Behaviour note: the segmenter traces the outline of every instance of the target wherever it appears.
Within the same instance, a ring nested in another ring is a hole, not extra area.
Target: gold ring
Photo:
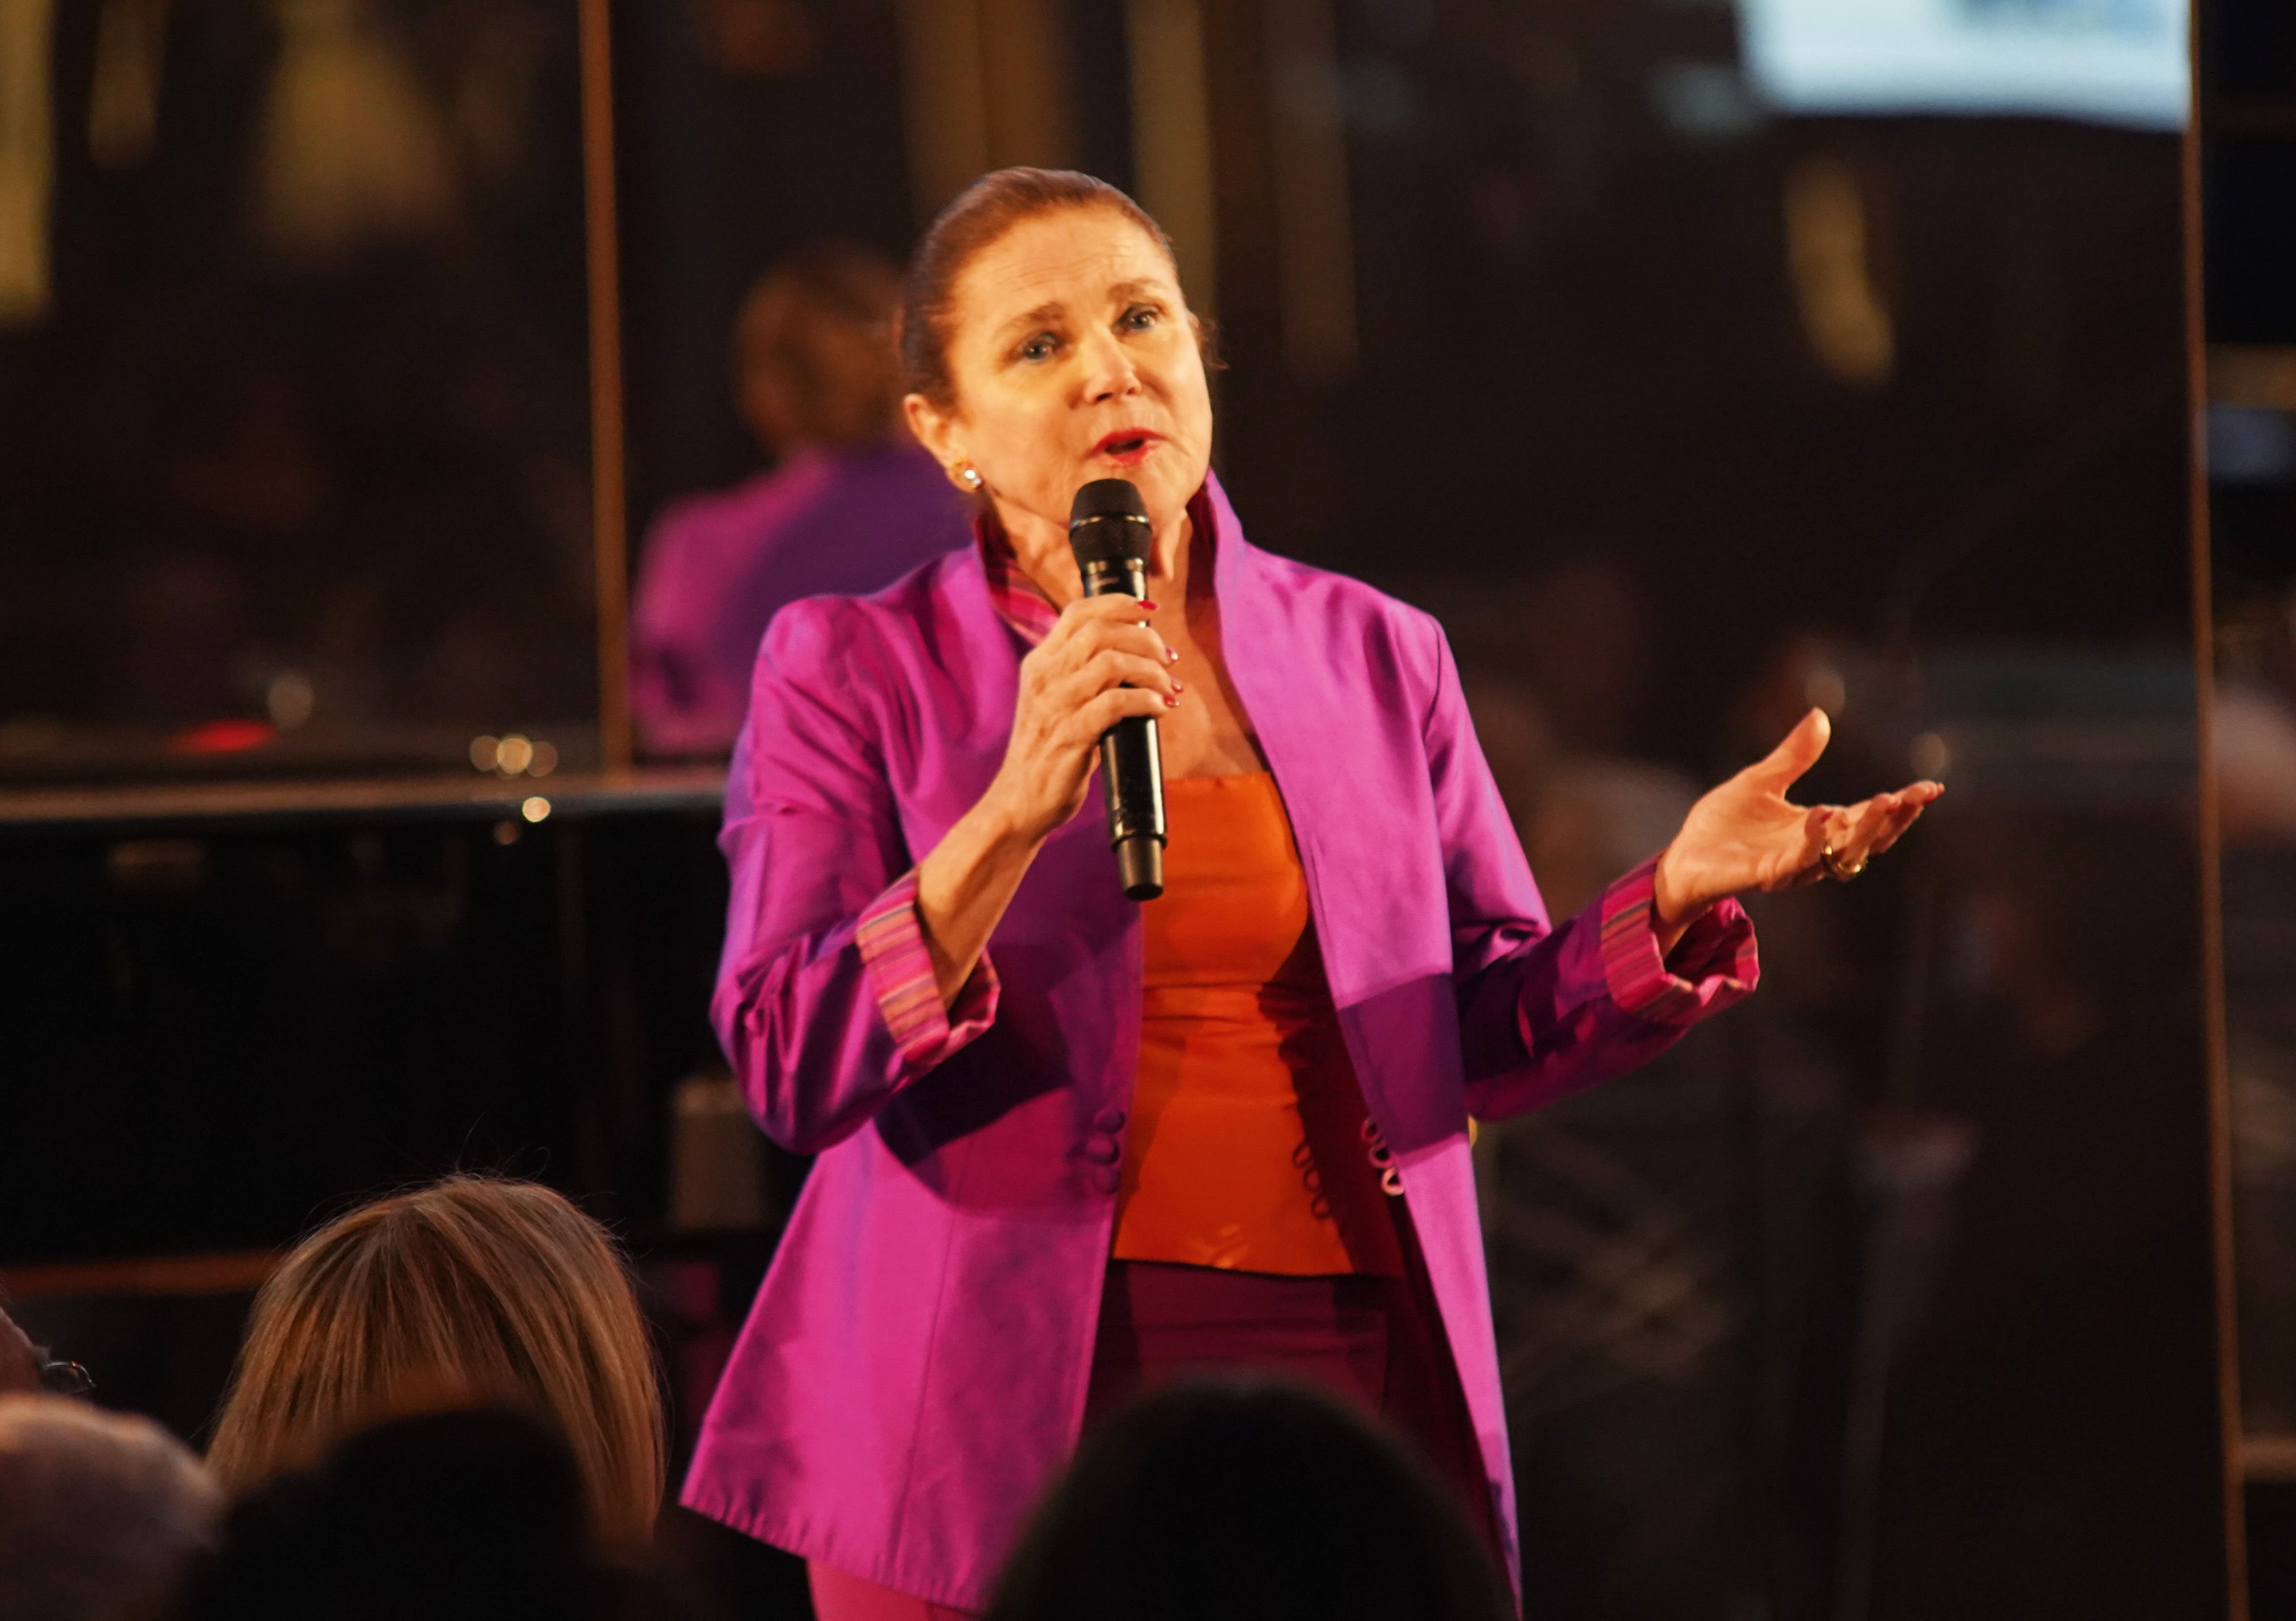
[[[1819,862],[1826,876],[1839,882],[1846,883],[1857,878],[1865,869],[1866,863],[1862,860],[1852,865],[1845,864],[1833,849],[1829,841],[1822,845]]]

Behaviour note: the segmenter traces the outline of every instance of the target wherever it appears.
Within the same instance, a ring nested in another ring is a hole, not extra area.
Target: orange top
[[[1145,977],[1141,1051],[1118,1207],[1113,1257],[1284,1274],[1401,1273],[1398,1244],[1362,1133],[1366,1115],[1332,1009],[1290,823],[1270,774],[1174,780],[1166,784],[1168,840],[1163,896],[1144,905]]]

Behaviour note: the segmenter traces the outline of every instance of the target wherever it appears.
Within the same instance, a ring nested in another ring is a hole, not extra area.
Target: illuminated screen
[[[2185,0],[1740,0],[1747,67],[1759,94],[1782,111],[1811,113],[2032,114],[2161,128],[2181,127],[2188,103]]]

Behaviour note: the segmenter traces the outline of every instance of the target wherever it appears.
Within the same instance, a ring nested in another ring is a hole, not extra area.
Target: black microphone
[[[1158,725],[1152,716],[1127,716],[1106,732],[1100,741],[1100,765],[1111,836],[1125,894],[1136,902],[1156,899],[1163,891],[1162,858],[1167,832]],[[1070,542],[1086,597],[1119,593],[1144,599],[1153,535],[1137,486],[1119,478],[1087,482],[1075,493],[1070,523]]]

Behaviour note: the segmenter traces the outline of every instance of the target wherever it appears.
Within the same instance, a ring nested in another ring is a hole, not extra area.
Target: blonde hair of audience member
[[[893,265],[859,248],[826,242],[804,250],[759,278],[742,304],[735,328],[736,398],[742,420],[768,451],[782,454],[807,445],[835,448],[890,438],[898,427],[900,381],[891,328],[901,282]]]
[[[528,1182],[460,1175],[352,1210],[303,1241],[260,1290],[208,1459],[221,1483],[234,1492],[312,1461],[333,1441],[379,1418],[471,1401],[517,1403],[557,1425],[576,1453],[597,1533],[619,1546],[649,1539],[665,1485],[663,1411],[650,1344],[627,1264],[611,1235],[558,1193]]]
[[[215,1541],[222,1494],[183,1443],[145,1418],[106,1412],[59,1396],[20,1394],[0,1396],[0,1613],[12,1621],[133,1621],[163,1613],[190,1559]]]

